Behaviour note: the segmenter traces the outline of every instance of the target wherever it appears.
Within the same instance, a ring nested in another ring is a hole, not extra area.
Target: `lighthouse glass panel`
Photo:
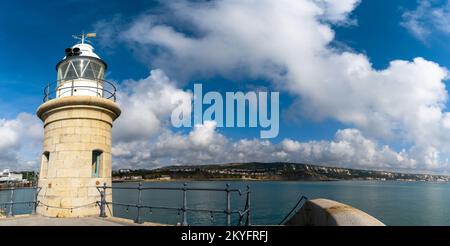
[[[79,57],[75,58],[69,59],[61,63],[58,67],[58,81],[72,80],[79,79],[100,80],[104,80],[104,72],[105,68],[104,64],[97,60],[85,57]]]
[[[74,96],[80,95],[83,96],[92,96],[103,97],[103,82],[105,70],[105,65],[100,60],[89,57],[69,57],[58,65],[57,97]]]
[[[73,80],[79,78],[79,77],[74,66],[73,67],[73,63],[69,63],[66,71],[65,74],[64,80]]]

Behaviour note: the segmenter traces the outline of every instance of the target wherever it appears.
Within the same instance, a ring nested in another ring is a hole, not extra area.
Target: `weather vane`
[[[80,35],[73,35],[71,36],[75,39],[81,40],[81,44],[84,44],[86,42],[91,43],[91,41],[87,39],[90,38],[94,38],[96,37],[96,33],[89,33],[85,34],[84,32]]]

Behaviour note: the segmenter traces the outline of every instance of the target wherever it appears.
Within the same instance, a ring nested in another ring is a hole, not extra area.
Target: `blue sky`
[[[174,90],[191,91],[194,82],[202,82],[205,88],[222,92],[244,90],[263,86],[271,90],[280,91],[280,135],[270,141],[272,154],[269,159],[257,154],[266,150],[249,150],[248,158],[234,160],[309,161],[334,165],[367,168],[415,171],[447,172],[448,147],[441,144],[441,136],[427,144],[423,141],[433,133],[422,133],[419,126],[408,123],[415,115],[402,117],[388,108],[387,100],[362,102],[355,99],[349,102],[326,102],[316,91],[304,92],[308,85],[323,83],[325,87],[330,79],[313,74],[309,77],[303,74],[318,69],[306,61],[284,62],[291,58],[275,45],[268,45],[253,52],[237,49],[238,45],[245,47],[247,40],[254,38],[255,44],[263,42],[257,32],[252,36],[240,36],[239,25],[250,28],[250,23],[216,20],[213,14],[227,16],[230,10],[248,11],[256,24],[261,16],[271,20],[269,8],[274,3],[263,2],[258,5],[251,1],[246,4],[235,2],[176,1],[169,3],[162,1],[110,1],[103,5],[97,1],[68,0],[64,1],[1,1],[0,6],[0,48],[0,118],[6,122],[16,119],[20,113],[33,114],[41,102],[44,86],[56,78],[55,65],[63,56],[64,48],[74,45],[71,35],[83,32],[97,31],[99,38],[93,42],[97,52],[109,65],[108,79],[120,83],[119,88],[129,92],[123,105],[131,107],[137,94],[124,80],[140,83],[157,84],[157,78],[149,76],[151,70],[160,69],[171,82]],[[281,8],[291,5],[298,8],[300,17],[292,13],[292,18],[274,17],[274,22],[293,24],[292,50],[314,49],[334,53],[318,59],[316,64],[331,64],[330,67],[320,67],[325,75],[333,67],[332,62],[350,63],[362,55],[368,63],[374,80],[397,71],[386,71],[393,60],[413,61],[417,56],[444,69],[450,67],[448,42],[449,34],[445,28],[446,19],[439,22],[441,26],[433,25],[436,16],[425,16],[426,9],[448,13],[448,1],[423,1],[429,4],[412,1],[388,0],[366,1],[346,0],[338,7],[326,0],[293,2],[287,0],[278,2]],[[172,158],[177,165],[184,157],[189,163],[200,161],[192,157],[163,155],[154,148],[163,138],[178,136],[188,141],[196,129],[174,129],[164,124],[168,115],[152,111],[160,119],[154,133],[150,130],[143,143],[117,138],[117,154],[140,145],[151,157],[136,160],[128,155],[116,154],[117,165],[131,165],[148,167],[164,165]],[[382,154],[364,164],[354,163],[358,155],[341,157],[329,149],[336,145],[346,145],[350,135],[374,147],[374,151]],[[449,82],[445,79],[432,77],[433,88],[423,85],[425,91],[417,95],[437,94],[411,108],[412,112],[421,106],[437,108],[444,116],[448,105],[445,88],[434,89]],[[256,141],[253,145],[262,144],[265,140],[258,139],[259,129],[214,129],[214,139],[223,137],[230,148],[243,140]],[[207,47],[227,47],[241,57],[235,59],[217,50],[217,54],[207,55],[194,52],[201,44],[205,44],[205,52],[213,52]],[[297,17],[305,22],[311,21],[332,30],[334,37],[312,32],[304,22],[289,23]],[[288,70],[287,76],[261,70],[259,64],[274,64]],[[328,154],[311,155],[290,153],[285,147],[296,153],[324,146]],[[346,115],[345,110],[361,103],[368,106],[353,113],[368,116],[361,121],[361,116]],[[209,153],[204,162],[233,161]],[[323,38],[319,46],[306,42],[302,35]],[[388,134],[372,125],[396,125]],[[28,160],[40,149],[36,142],[32,151],[26,153]],[[323,14],[310,15],[306,8],[324,10]],[[392,76],[385,80],[395,83],[403,78]],[[346,51],[356,56],[347,60],[342,56]],[[342,104],[340,112],[326,107]],[[302,64],[307,70],[294,71],[297,64]],[[162,34],[154,27],[163,27],[170,32]],[[388,146],[390,152],[385,160],[383,146]],[[129,133],[125,122],[117,128]],[[438,152],[440,157],[430,160],[423,155],[435,156]],[[327,97],[347,97],[338,92]],[[187,11],[194,10],[203,17],[199,18]],[[369,81],[363,92],[372,90]],[[411,86],[413,91],[421,90],[421,86]],[[445,125],[443,115],[438,126]],[[189,47],[189,54],[179,47]],[[335,92],[330,87],[322,93]],[[184,150],[195,152],[191,145]],[[229,65],[228,61],[240,64],[238,66]],[[271,159],[275,156],[287,156],[280,159]],[[397,95],[386,93],[388,99]],[[366,114],[360,110],[374,110]],[[343,86],[354,86],[353,81]],[[356,95],[361,86],[355,86]],[[336,71],[337,80],[342,75]],[[377,112],[382,116],[372,118]],[[38,143],[39,137],[31,138]],[[432,33],[425,35],[423,29]],[[256,4],[253,13],[251,4]],[[423,70],[424,79],[428,72]],[[416,69],[422,71],[421,65]],[[218,65],[202,65],[210,63]]]
[[[0,116],[11,117],[20,112],[34,112],[34,108],[41,102],[43,85],[56,79],[55,65],[64,56],[63,52],[65,48],[73,45],[75,41],[71,35],[91,30],[96,22],[103,18],[109,18],[119,13],[129,16],[136,16],[145,8],[155,6],[151,1],[134,1],[132,5],[119,1],[103,4],[102,8],[93,7],[80,9],[80,6],[89,5],[95,5],[97,1],[67,1],[48,1],[44,2],[32,1],[4,1],[0,4],[1,14],[0,19],[1,25],[0,44],[6,52],[2,52],[2,60],[0,76],[3,84],[1,94],[9,96],[1,98],[3,107]],[[116,49],[113,55],[109,56],[107,51],[98,50],[111,67],[111,77],[119,80],[142,77],[148,75],[148,68],[140,63],[128,52],[119,53],[120,49]]]
[[[112,19],[118,14],[130,20],[148,11],[160,9],[162,5],[155,1],[135,1],[131,4],[121,1],[113,1],[98,8],[90,8],[77,11],[80,6],[95,4],[96,1],[85,1],[70,0],[66,1],[48,1],[44,3],[33,1],[2,2],[0,45],[3,49],[0,76],[4,85],[1,89],[1,105],[0,117],[12,117],[21,112],[33,113],[42,100],[42,91],[46,83],[54,81],[56,76],[55,65],[63,56],[63,49],[74,44],[73,34],[92,31],[97,21]],[[392,59],[409,59],[419,56],[427,58],[448,67],[450,57],[441,51],[447,46],[438,44],[431,48],[415,38],[404,28],[400,26],[402,9],[414,8],[416,4],[412,1],[363,1],[351,16],[359,22],[357,26],[345,26],[336,28],[336,40],[345,44],[358,51],[368,55],[375,68],[385,68]],[[96,44],[97,51],[109,65],[109,79],[120,81],[128,79],[139,79],[148,76],[149,67],[140,61],[126,45],[120,44],[111,50],[103,49]],[[319,125],[306,119],[301,119],[302,128],[297,127],[298,121],[291,124],[284,119],[279,138],[291,135],[293,129],[299,139],[322,139],[333,134],[340,126],[337,122],[326,122]],[[197,77],[198,81],[216,83],[210,86],[215,90],[228,91],[245,90],[245,84],[257,84],[261,81],[249,81],[246,77],[240,81],[228,81],[224,83],[225,78],[217,77],[212,79]],[[289,95],[283,93],[281,110],[288,108],[290,101]],[[241,134],[250,134],[248,130],[233,129],[228,133],[234,135],[237,130],[237,138]],[[64,9],[71,10],[68,19]],[[192,89],[190,84],[185,88]],[[256,130],[252,135],[256,135]]]

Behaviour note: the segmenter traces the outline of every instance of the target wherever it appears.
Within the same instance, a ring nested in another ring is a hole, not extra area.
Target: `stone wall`
[[[113,122],[120,114],[120,110],[114,102],[102,98],[86,96],[75,96],[55,99],[43,104],[38,110],[37,115],[44,121],[44,145],[38,186],[41,187],[38,197],[39,205],[37,209],[38,214],[51,217],[80,217],[100,214],[95,202],[100,201],[100,194],[96,187],[104,184],[111,185],[112,164],[111,159],[111,146],[112,138],[111,133]],[[99,173],[98,177],[94,177],[92,173],[93,151],[102,151]],[[111,201],[111,190],[107,190],[107,200]]]

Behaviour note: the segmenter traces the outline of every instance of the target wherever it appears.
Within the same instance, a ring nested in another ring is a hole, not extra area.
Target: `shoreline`
[[[414,180],[375,180],[357,179],[339,180],[341,179],[329,180],[299,180],[277,179],[241,179],[243,178],[229,179],[230,178],[224,179],[219,178],[215,179],[174,179],[166,180],[150,179],[128,180],[112,180],[113,183],[136,183],[140,182],[153,183],[158,183],[181,182],[205,182],[228,181],[232,182],[241,181],[245,181],[254,182],[258,181],[267,182],[318,182],[316,183],[325,182],[332,182],[359,181],[382,182],[392,182],[415,183],[434,183],[439,184],[450,183],[450,182],[446,182]]]

